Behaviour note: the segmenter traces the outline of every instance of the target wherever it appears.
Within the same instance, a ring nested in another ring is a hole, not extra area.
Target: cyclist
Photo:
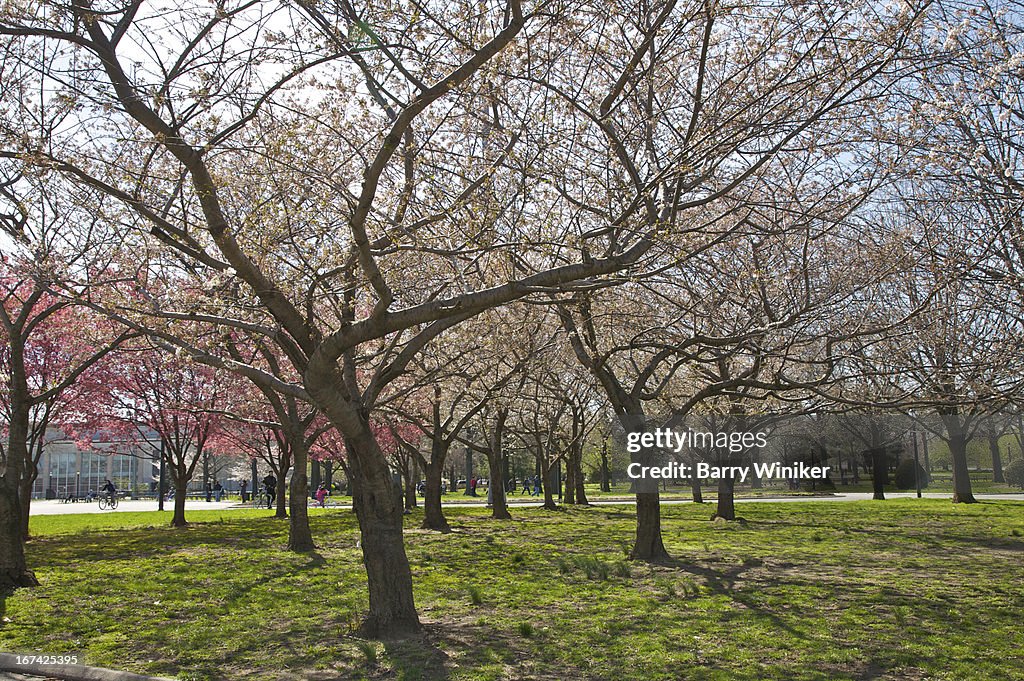
[[[272,509],[276,499],[277,478],[270,472],[262,481],[263,482],[265,491],[268,497],[268,509]]]
[[[108,499],[113,504],[116,498],[116,489],[112,482],[108,479],[105,479],[105,483],[101,489],[101,490]]]

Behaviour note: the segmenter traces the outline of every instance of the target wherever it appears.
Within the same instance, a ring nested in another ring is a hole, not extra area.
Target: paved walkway
[[[22,656],[0,652],[0,681],[170,681],[154,677],[144,676],[128,672],[92,667],[75,664],[41,664],[32,660],[25,660]]]
[[[96,502],[63,503],[56,500],[33,500],[31,507],[31,515],[52,515],[57,514],[143,512],[158,510],[158,502],[154,500],[122,500],[115,511],[100,510]],[[825,501],[832,502],[870,500],[873,494],[866,493],[841,493],[819,496],[779,496],[737,497],[736,503]],[[252,507],[235,501],[207,502],[195,499],[186,501],[186,511],[207,510],[227,510]],[[443,501],[445,506],[486,507],[486,500],[482,496],[478,501],[453,497]],[[595,498],[590,503],[597,506],[635,504],[635,499],[631,497]],[[540,497],[510,497],[509,507],[537,507],[543,503]],[[977,500],[1001,500],[1024,501],[1024,493],[1008,494],[975,494]],[[915,498],[915,492],[886,492],[886,499]],[[662,504],[680,504],[693,503],[689,498],[662,499]],[[950,499],[951,494],[926,492],[922,496],[933,499]],[[350,504],[345,496],[346,502],[329,506],[333,508],[349,508]],[[165,504],[165,510],[173,510],[173,504]],[[714,495],[708,495],[708,501],[714,501]],[[310,508],[314,507],[316,503],[311,501]]]
[[[110,513],[152,511],[158,510],[158,500],[139,500],[121,499],[116,510],[100,510],[97,501],[85,502],[65,503],[58,500],[33,500],[30,507],[30,515],[37,515],[74,514],[87,513]],[[186,501],[186,511],[205,510],[223,510],[242,507],[237,501],[206,502],[200,499],[191,499]],[[165,510],[173,511],[173,502],[165,502]]]

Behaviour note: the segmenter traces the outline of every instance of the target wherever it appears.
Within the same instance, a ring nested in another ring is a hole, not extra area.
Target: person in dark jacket
[[[268,509],[272,509],[276,501],[276,491],[277,479],[272,473],[266,476],[262,481],[265,487],[265,489],[268,495]]]

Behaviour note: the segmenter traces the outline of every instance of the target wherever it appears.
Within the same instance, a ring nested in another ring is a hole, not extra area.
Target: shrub
[[[1007,483],[1012,486],[1016,486],[1024,489],[1024,458],[1018,458],[1013,461],[1004,468],[1004,476]]]
[[[895,473],[894,479],[894,483],[897,489],[904,490],[912,489],[916,488],[915,473],[915,463],[913,459],[906,458],[900,461]],[[923,467],[917,464],[917,474],[919,477],[922,488],[927,487],[929,480],[929,476]]]

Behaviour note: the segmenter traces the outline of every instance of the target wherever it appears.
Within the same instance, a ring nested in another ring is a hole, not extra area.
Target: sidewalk
[[[42,515],[92,513],[110,513],[158,511],[158,500],[139,500],[121,499],[116,510],[100,510],[97,501],[85,502],[67,503],[57,500],[46,500],[38,499],[31,502],[30,515]],[[204,510],[224,510],[239,507],[240,503],[237,499],[218,502],[213,501],[207,502],[201,499],[188,499],[185,507],[187,511]],[[165,511],[173,511],[173,500],[164,504]]]
[[[23,656],[0,652],[0,681],[171,681],[164,678],[144,676],[128,672],[105,669],[74,664],[41,664],[18,659]]]
[[[116,510],[100,510],[97,503],[83,503],[65,504],[55,500],[33,500],[30,515],[49,515],[87,513],[111,513],[156,511],[158,506],[155,500],[122,500]],[[736,496],[736,503],[780,502],[812,502],[816,501],[833,502],[870,500],[873,496],[870,492],[840,493],[818,495]],[[251,509],[251,504],[242,504],[236,500],[207,503],[203,500],[187,500],[185,511]],[[486,507],[486,496],[475,497],[448,495],[441,500],[445,507]],[[590,499],[590,506],[619,505],[635,505],[635,497],[617,496],[613,497],[597,497]],[[1024,493],[1005,493],[1001,494],[975,494],[975,498],[981,501],[1003,500],[1008,501],[1024,501]],[[543,497],[509,497],[507,505],[511,507],[535,507],[543,504]],[[337,497],[337,502],[328,500],[327,509],[351,509],[351,497]],[[687,504],[693,502],[687,496],[661,497],[661,504]],[[886,499],[915,498],[915,492],[886,492]],[[923,497],[931,499],[951,499],[951,492],[924,492]],[[704,495],[705,504],[716,502],[716,495],[712,492]],[[318,508],[317,504],[311,500],[309,504],[310,509]],[[167,503],[164,510],[173,510],[173,504]]]

